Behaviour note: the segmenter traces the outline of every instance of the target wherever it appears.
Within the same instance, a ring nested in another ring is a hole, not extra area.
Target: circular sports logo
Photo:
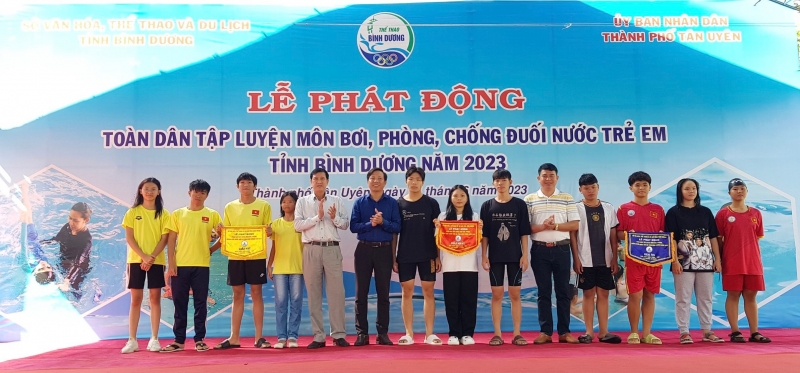
[[[402,17],[393,13],[382,12],[374,14],[366,19],[359,28],[357,39],[357,45],[360,53],[367,62],[379,68],[391,68],[399,66],[409,58],[414,46],[414,35],[411,25]]]

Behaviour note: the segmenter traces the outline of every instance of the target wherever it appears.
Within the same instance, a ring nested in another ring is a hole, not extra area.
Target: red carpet
[[[593,343],[589,345],[561,345],[555,344],[520,347],[510,345],[510,333],[505,336],[507,345],[497,347],[488,346],[489,334],[477,335],[475,346],[430,346],[419,343],[412,346],[375,346],[339,348],[331,345],[319,350],[309,350],[305,348],[277,350],[273,349],[261,350],[252,347],[200,353],[190,350],[168,354],[143,352],[125,355],[119,353],[124,341],[104,341],[89,345],[51,352],[27,358],[0,363],[0,370],[29,371],[54,371],[106,372],[113,369],[114,373],[152,371],[191,372],[215,371],[260,372],[281,369],[297,371],[349,371],[354,372],[378,370],[382,372],[434,370],[440,371],[489,372],[500,369],[504,372],[556,369],[561,371],[622,372],[634,369],[653,373],[698,368],[727,372],[751,372],[755,370],[770,372],[794,372],[800,362],[800,344],[796,343],[800,330],[794,329],[765,330],[763,333],[774,340],[771,344],[736,344],[729,342],[714,344],[699,342],[699,332],[695,333],[696,343],[692,345],[679,345],[676,331],[656,333],[665,343],[661,346],[640,345],[636,346]],[[300,340],[301,347],[308,343],[311,339],[307,337]],[[252,344],[251,338],[241,340],[246,347]],[[532,341],[536,333],[525,333],[526,338]],[[209,339],[208,343],[213,346],[220,339]],[[140,340],[140,348],[144,348],[147,340]],[[395,342],[400,335],[391,335]],[[624,338],[628,333],[616,333]]]

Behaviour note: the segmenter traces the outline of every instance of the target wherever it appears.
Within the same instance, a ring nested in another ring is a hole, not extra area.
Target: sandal
[[[208,345],[203,341],[198,341],[196,342],[195,343],[195,350],[198,352],[205,352],[209,350],[210,349]]]
[[[412,337],[408,335],[405,335],[398,340],[398,345],[413,345],[414,343],[414,341]]]
[[[442,341],[439,337],[434,334],[432,334],[426,337],[424,342],[425,344],[436,345],[442,345]]]
[[[578,337],[578,339],[579,343],[584,344],[589,344],[592,342],[593,338],[593,336],[588,334],[585,334]]]
[[[749,339],[750,342],[761,343],[770,343],[771,339],[764,336],[758,332],[754,332],[756,333],[752,333],[750,338]]]
[[[717,336],[712,332],[706,332],[708,333],[704,333],[702,341],[705,342],[719,343],[723,343],[724,341],[725,340]]]
[[[729,334],[730,340],[731,342],[738,343],[746,343],[746,340],[740,331],[736,331]]]
[[[680,344],[693,344],[693,340],[690,334],[686,333],[680,335]]]
[[[627,341],[627,343],[630,344],[640,344],[641,341],[639,336],[638,333],[632,333],[628,336]]]
[[[608,333],[604,336],[600,338],[599,337],[599,342],[606,343],[614,344],[618,344],[622,342],[621,338],[617,335]]]
[[[242,347],[238,344],[231,344],[228,338],[215,346],[214,349],[219,349],[221,350],[234,348],[238,348]]]
[[[504,344],[502,337],[496,335],[492,337],[489,342],[489,346],[499,346]]]
[[[176,343],[173,343],[166,346],[159,350],[159,352],[166,353],[172,352],[183,351],[184,347]]]
[[[270,348],[271,346],[271,345],[265,338],[261,338],[256,341],[254,345],[257,348]]]
[[[512,340],[512,344],[516,346],[525,346],[529,343],[520,335],[516,335]]]
[[[648,334],[644,339],[642,342],[646,344],[657,345],[661,345],[662,341],[657,337],[652,334]]]

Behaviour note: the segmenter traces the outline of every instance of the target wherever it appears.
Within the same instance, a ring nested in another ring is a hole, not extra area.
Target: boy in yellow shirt
[[[251,297],[253,304],[253,315],[255,327],[255,348],[269,348],[270,344],[263,336],[263,323],[264,305],[262,293],[262,287],[267,281],[266,249],[262,254],[248,260],[228,259],[228,271],[227,282],[233,291],[233,297],[231,333],[229,338],[216,345],[214,349],[226,349],[240,347],[240,331],[244,310],[245,284],[249,284]],[[265,200],[256,198],[254,194],[257,183],[257,177],[245,171],[237,177],[237,188],[240,193],[240,197],[226,205],[224,211],[223,226],[261,226],[265,227],[271,223],[271,205]]]
[[[183,350],[186,337],[187,317],[190,288],[193,292],[195,340],[195,349],[200,352],[206,351],[210,348],[203,342],[206,332],[207,300],[209,288],[210,256],[218,245],[210,246],[214,228],[221,223],[220,215],[214,210],[204,206],[211,188],[206,181],[198,179],[189,184],[190,205],[173,211],[167,226],[169,233],[168,243],[169,265],[168,273],[171,277],[171,284],[174,306],[174,318],[173,329],[175,337],[175,342],[163,348],[160,352],[173,352]]]

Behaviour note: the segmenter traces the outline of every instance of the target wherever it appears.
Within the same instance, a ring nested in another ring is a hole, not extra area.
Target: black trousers
[[[478,289],[478,272],[445,272],[443,275],[443,289],[446,315],[449,326],[449,336],[454,336],[460,338],[466,336],[473,336],[476,324]]]
[[[539,325],[541,333],[549,335],[553,334],[552,297],[553,290],[555,290],[558,322],[557,329],[559,335],[569,333],[570,315],[570,304],[572,296],[570,284],[571,258],[571,250],[570,245],[565,245],[550,247],[546,247],[534,244],[531,250],[531,265],[538,288],[538,296],[537,301]]]
[[[377,316],[376,329],[378,334],[388,334],[390,304],[389,293],[393,263],[392,250],[390,245],[379,247],[373,247],[359,242],[354,254],[354,265],[356,281],[356,297],[355,304],[356,330],[358,334],[369,334],[368,317],[368,299],[371,279],[374,271],[376,294],[377,292]]]
[[[171,277],[171,285],[174,307],[174,319],[173,330],[175,337],[175,342],[181,344],[185,344],[187,327],[189,294],[190,290],[192,291],[194,314],[195,342],[203,340],[206,335],[207,301],[209,290],[209,281],[210,271],[209,267],[177,267],[177,276]]]

